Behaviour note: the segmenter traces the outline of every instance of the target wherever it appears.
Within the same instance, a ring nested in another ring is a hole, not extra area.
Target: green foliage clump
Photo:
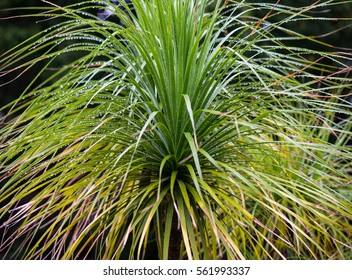
[[[0,127],[0,179],[3,183],[0,193],[2,228],[16,230],[1,240],[0,250],[9,250],[8,257],[65,259],[85,258],[92,252],[97,259],[146,258],[156,245],[156,259],[345,259],[351,256],[352,241],[351,168],[351,104],[344,99],[352,84],[346,62],[349,56],[342,52],[324,52],[285,44],[294,40],[312,39],[287,29],[286,23],[304,21],[310,9],[326,5],[336,5],[342,1],[330,1],[300,8],[276,4],[239,1],[217,1],[211,13],[206,0],[134,0],[131,5],[109,7],[123,25],[101,20],[92,13],[104,4],[93,1],[62,7],[54,5],[45,17],[62,17],[67,20],[37,35],[30,43],[21,44],[0,60],[0,71],[9,71],[15,61],[21,61],[21,68],[25,69],[45,60],[44,72],[60,56],[68,52],[80,53],[80,57],[59,70],[34,90],[25,92],[22,98],[14,102],[10,114],[22,113]],[[256,17],[255,13],[264,11],[265,17]],[[280,32],[286,36],[273,36],[274,32]],[[56,49],[59,44],[66,44],[64,49]],[[319,57],[314,62],[309,57]]]

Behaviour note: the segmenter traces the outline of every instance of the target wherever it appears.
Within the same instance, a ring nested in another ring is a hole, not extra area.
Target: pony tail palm
[[[343,51],[323,52],[296,46],[295,41],[309,40],[319,44],[316,38],[308,37],[288,29],[289,23],[311,19],[310,11],[328,5],[337,5],[351,1],[322,1],[300,8],[262,2],[187,0],[132,0],[119,3],[92,1],[61,7],[51,3],[46,14],[37,14],[62,21],[0,56],[0,73],[25,72],[37,63],[46,63],[33,82],[49,72],[53,74],[34,89],[30,84],[21,98],[3,108],[9,112],[0,123],[0,201],[1,233],[0,250],[4,258],[21,259],[284,259],[348,259],[352,258],[351,149],[351,104],[347,98],[352,86],[348,53]],[[68,56],[72,61],[52,73],[51,65],[62,55]],[[117,20],[113,22],[99,18],[96,12],[105,10]]]

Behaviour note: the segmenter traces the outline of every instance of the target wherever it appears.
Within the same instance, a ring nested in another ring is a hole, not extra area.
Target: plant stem
[[[168,259],[171,260],[179,260],[180,258],[180,249],[182,238],[182,233],[179,227],[178,218],[176,211],[174,211],[172,221],[169,250]]]

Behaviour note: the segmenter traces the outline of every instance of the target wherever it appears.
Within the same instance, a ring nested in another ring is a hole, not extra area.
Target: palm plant
[[[298,47],[287,46],[286,42],[304,39],[319,42],[286,28],[286,24],[295,21],[317,19],[308,14],[311,10],[352,1],[318,1],[310,6],[295,8],[282,5],[244,1],[166,0],[135,0],[130,4],[109,7],[123,25],[101,20],[92,12],[106,3],[89,1],[64,7],[53,5],[43,16],[65,20],[11,50],[0,58],[2,75],[17,70],[23,73],[35,63],[47,61],[41,72],[48,71],[55,58],[71,52],[78,53],[80,57],[56,72],[49,79],[33,89],[30,85],[22,97],[6,107],[9,112],[0,125],[0,179],[3,183],[0,190],[2,229],[5,233],[0,246],[7,258],[64,259],[86,258],[91,251],[97,259],[144,259],[156,245],[156,259],[345,259],[351,257],[352,224],[350,142],[351,136],[351,106],[344,97],[352,84],[346,63],[350,54],[341,51],[321,52]],[[344,113],[344,120],[338,120],[336,113]],[[254,14],[265,11],[258,19]]]

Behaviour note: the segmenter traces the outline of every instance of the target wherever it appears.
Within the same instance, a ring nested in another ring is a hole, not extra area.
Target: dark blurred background
[[[32,13],[39,10],[25,10],[17,8],[36,7],[42,8],[51,6],[39,0],[0,0],[0,56],[4,55],[6,51],[10,49],[26,39],[53,24],[53,21],[42,21],[41,18],[27,17],[12,17],[18,15]],[[352,48],[352,32],[351,21],[343,20],[321,21],[319,20],[309,21],[290,22],[287,26],[293,30],[308,36],[320,36],[319,39],[328,44],[343,48]],[[42,65],[38,64],[29,71],[14,82],[0,87],[0,108],[12,100],[18,97],[32,80]],[[311,12],[312,16],[320,17],[339,18],[345,18],[352,17],[352,3],[347,3],[331,7],[329,6],[317,9]],[[315,0],[282,0],[281,3],[297,7],[307,6],[317,1]],[[327,46],[318,45],[308,41],[299,43],[306,47],[332,51],[333,49]],[[51,0],[51,2],[61,6],[76,3],[84,0]],[[7,77],[0,77],[0,84],[11,80],[11,76]],[[278,0],[256,1],[248,1],[254,3],[267,2],[276,3]],[[65,65],[64,58],[54,63]],[[334,49],[337,51],[346,51],[351,52],[351,50],[345,49]],[[342,29],[335,33],[331,31]],[[257,16],[262,16],[259,11]]]
[[[15,46],[41,31],[53,25],[53,20],[45,20],[41,17],[25,17],[20,15],[33,14],[43,12],[45,7],[49,10],[51,6],[39,0],[0,0],[0,58],[6,56],[6,52]],[[0,108],[20,96],[36,75],[40,70],[43,65],[39,63],[33,67],[14,82],[8,83],[9,81],[18,76],[19,72],[14,73],[5,77],[0,76],[0,85],[6,83],[6,85],[0,86]],[[64,0],[52,0],[51,2],[61,6],[79,2],[80,1]],[[63,57],[55,62],[58,67],[65,64],[65,60],[68,57]],[[37,84],[41,82],[45,77],[45,74],[42,80],[37,80]],[[0,112],[0,116],[6,112]]]

